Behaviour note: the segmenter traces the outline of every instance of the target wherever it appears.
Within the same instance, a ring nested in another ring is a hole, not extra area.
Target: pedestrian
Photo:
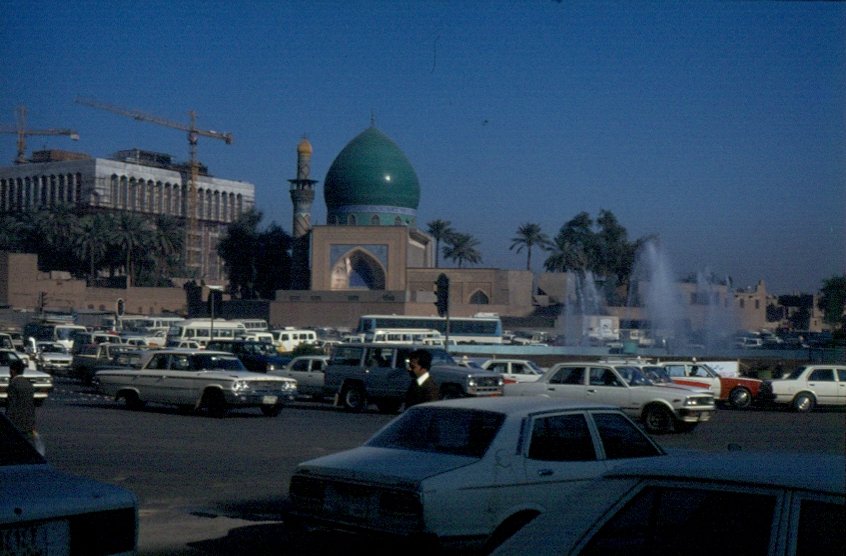
[[[432,359],[431,353],[425,350],[415,350],[409,356],[408,369],[412,379],[405,396],[405,405],[406,409],[414,405],[431,401],[435,401],[439,399],[439,390],[437,385],[432,378],[429,372]]]
[[[6,415],[9,420],[30,442],[44,456],[44,446],[35,428],[35,412],[34,389],[30,381],[24,375],[25,365],[22,360],[16,359],[9,362],[10,374],[10,379],[7,391],[7,402]]]

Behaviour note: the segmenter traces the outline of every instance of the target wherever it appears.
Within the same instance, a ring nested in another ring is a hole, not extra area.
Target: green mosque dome
[[[417,208],[419,203],[420,189],[417,175],[406,156],[390,138],[374,127],[370,127],[351,140],[336,157],[329,169],[324,182],[324,198],[326,203],[328,224],[349,225],[400,225],[415,226]]]

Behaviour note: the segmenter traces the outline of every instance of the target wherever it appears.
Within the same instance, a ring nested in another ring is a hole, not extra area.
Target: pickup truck
[[[417,346],[405,344],[363,343],[359,344],[341,344],[336,346],[324,374],[323,395],[330,398],[337,396],[338,404],[348,411],[358,412],[364,410],[372,401],[382,413],[396,413],[402,406],[407,389],[412,379],[406,367],[406,362],[410,353],[416,349],[424,349],[432,354],[432,365],[429,372],[439,389],[441,399],[481,396],[503,396],[503,379],[500,374],[481,369],[475,370],[459,366],[446,350],[430,346]]]
[[[86,384],[91,384],[95,374],[99,369],[121,366],[115,359],[118,355],[130,350],[137,350],[136,346],[104,342],[97,344],[88,344],[76,349],[74,354],[70,372],[70,376],[79,380]]]

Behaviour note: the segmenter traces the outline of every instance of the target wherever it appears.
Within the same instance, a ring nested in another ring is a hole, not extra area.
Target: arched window
[[[470,304],[486,305],[489,304],[489,297],[481,290],[477,290],[471,295],[470,300]]]
[[[403,225],[403,223],[402,219],[398,216],[397,216],[394,221],[394,224],[398,226]]]
[[[357,223],[355,215],[349,215],[347,222],[348,225],[353,226],[357,225]]]
[[[373,215],[371,218],[371,225],[377,226],[380,225],[380,220],[378,215]]]

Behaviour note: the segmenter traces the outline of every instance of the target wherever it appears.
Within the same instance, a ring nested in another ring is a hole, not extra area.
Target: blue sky
[[[508,249],[519,225],[534,221],[551,237],[578,212],[613,211],[632,237],[659,234],[673,268],[679,275],[704,271],[732,277],[736,286],[751,286],[763,278],[772,292],[816,291],[823,280],[846,270],[846,4],[823,2],[607,2],[507,1],[71,2],[7,0],[0,11],[0,77],[0,123],[13,124],[16,105],[27,105],[30,128],[73,128],[81,134],[78,143],[63,137],[30,137],[28,149],[63,148],[103,157],[132,146],[188,158],[185,133],[75,104],[79,95],[182,122],[195,109],[199,127],[234,133],[233,145],[201,138],[198,156],[216,176],[253,182],[265,224],[274,221],[290,232],[292,215],[287,180],[296,174],[296,144],[304,134],[313,144],[312,178],[322,180],[337,153],[375,117],[377,126],[401,147],[417,171],[422,191],[417,222],[443,219],[480,240],[484,267],[524,268],[526,256]],[[15,135],[0,136],[0,160],[11,162],[15,154]],[[321,182],[313,221],[326,223]],[[535,254],[537,271],[545,257]]]

